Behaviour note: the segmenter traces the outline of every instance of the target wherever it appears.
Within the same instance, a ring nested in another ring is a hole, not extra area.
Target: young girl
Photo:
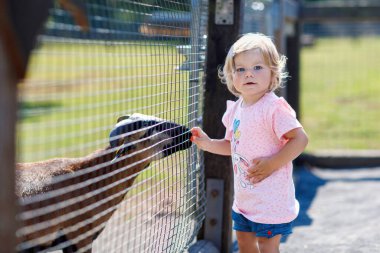
[[[226,84],[229,90],[240,99],[235,102],[227,101],[227,108],[222,120],[226,130],[225,139],[212,139],[198,127],[192,129],[193,136],[192,141],[202,150],[221,155],[232,155],[234,175],[234,200],[232,208],[233,227],[236,232],[240,253],[274,253],[279,252],[280,238],[292,232],[291,222],[297,217],[299,210],[299,204],[295,197],[295,191],[292,176],[292,162],[304,149],[308,143],[308,139],[301,125],[296,118],[294,111],[284,99],[275,95],[274,90],[279,87],[286,76],[284,69],[287,58],[279,55],[271,39],[261,34],[254,34],[250,33],[243,36],[233,44],[228,53],[223,70],[219,72],[222,82]]]

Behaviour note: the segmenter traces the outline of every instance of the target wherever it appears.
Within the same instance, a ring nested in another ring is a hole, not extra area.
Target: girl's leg
[[[258,252],[263,253],[279,253],[279,247],[281,239],[281,235],[277,235],[271,238],[262,237],[258,237],[258,243],[260,251]]]
[[[258,246],[258,243],[257,238],[254,232],[250,232],[236,231],[237,240],[239,248],[239,253],[260,253]]]

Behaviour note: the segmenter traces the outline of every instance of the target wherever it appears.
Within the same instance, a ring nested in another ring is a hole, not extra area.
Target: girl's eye
[[[236,71],[238,73],[244,73],[245,72],[245,68],[237,68]]]
[[[254,66],[253,69],[256,70],[260,70],[264,68],[261,66]]]

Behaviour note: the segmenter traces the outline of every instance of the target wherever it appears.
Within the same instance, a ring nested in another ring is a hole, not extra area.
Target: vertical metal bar
[[[223,199],[224,191],[223,186],[224,182],[220,179],[207,179],[207,188],[206,192],[207,196],[207,207],[205,225],[205,239],[211,241],[219,250],[222,246],[222,236],[223,226],[222,228],[223,222],[222,224],[224,214],[223,209]]]
[[[191,36],[190,41],[190,54],[188,58],[189,60],[189,99],[188,104],[189,102],[188,112],[189,118],[192,122],[191,126],[194,126],[197,115],[197,103],[199,96],[199,86],[198,88],[199,74],[197,60],[197,56],[199,52],[198,47],[198,40],[200,35],[199,12],[200,7],[199,0],[191,0],[191,15],[190,32]],[[190,196],[196,196],[195,189],[196,191],[196,180],[194,172],[196,168],[197,154],[193,148],[188,151],[193,153],[191,155],[189,152],[190,165],[192,166],[188,166],[189,172],[190,188],[189,190]]]
[[[199,85],[199,66],[197,56],[199,52],[198,46],[198,42],[200,35],[200,5],[199,0],[191,0],[191,4],[190,41],[190,48],[188,52],[189,80],[188,95],[189,93],[188,105],[188,120],[190,123],[190,127],[195,126],[198,113]],[[197,167],[198,155],[194,147],[188,150],[188,164],[187,168],[188,172],[187,193],[187,200],[188,205],[186,209],[188,210],[190,217],[196,219],[198,207],[197,184],[197,177],[200,169]]]

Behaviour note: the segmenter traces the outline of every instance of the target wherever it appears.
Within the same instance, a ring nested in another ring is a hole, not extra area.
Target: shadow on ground
[[[304,167],[296,169],[294,174],[296,193],[296,197],[300,204],[300,211],[298,216],[294,222],[292,226],[306,226],[311,224],[312,220],[307,213],[313,201],[317,194],[318,188],[326,184],[327,180],[320,178],[314,174],[313,174],[311,170]]]
[[[343,176],[344,177],[336,176],[328,176],[324,178],[319,177],[317,173],[311,169],[307,167],[300,167],[295,169],[294,176],[294,182],[296,190],[296,197],[300,204],[300,211],[298,217],[294,220],[293,227],[294,228],[298,226],[311,226],[313,223],[313,219],[307,214],[310,208],[317,195],[319,188],[329,183],[334,183],[338,182],[347,183],[363,182],[380,181],[380,177],[376,177],[360,176],[355,177]],[[352,168],[347,171],[353,170],[352,171],[358,172],[363,168]],[[281,241],[286,243],[287,237],[283,237]],[[338,172],[339,169],[335,170],[331,170]]]
[[[296,192],[296,197],[299,202],[300,206],[300,211],[298,216],[293,223],[293,227],[302,226],[307,226],[311,225],[313,221],[308,214],[308,211],[311,205],[317,194],[318,188],[326,184],[327,180],[325,180],[317,176],[309,169],[305,167],[299,167],[294,169],[294,180]],[[281,242],[286,242],[288,237],[283,237]]]

